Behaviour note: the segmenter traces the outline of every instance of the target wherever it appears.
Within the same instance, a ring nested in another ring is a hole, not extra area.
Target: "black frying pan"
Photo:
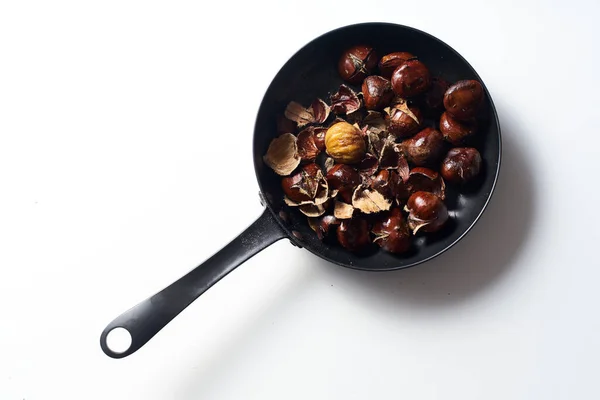
[[[287,223],[279,217],[283,195],[280,185],[281,178],[261,161],[270,142],[276,135],[276,121],[291,99],[307,105],[317,97],[325,99],[343,83],[337,72],[337,61],[343,49],[356,44],[369,44],[375,47],[380,55],[395,51],[406,51],[417,55],[429,68],[433,76],[438,75],[451,82],[463,79],[475,79],[483,82],[468,62],[449,46],[429,34],[406,26],[383,23],[366,23],[343,27],[322,35],[302,48],[283,66],[270,85],[261,104],[255,125],[253,146],[254,164],[262,202],[266,209],[258,219],[230,243],[202,264],[160,292],[141,302],[112,321],[101,334],[101,348],[109,357],[120,358],[133,354],[201,294],[242,263],[276,241],[287,237],[293,245],[305,248],[317,256],[344,267],[373,271],[386,271],[410,267],[434,258],[458,242],[472,227],[482,214],[493,192],[500,168],[501,152],[501,135],[497,115],[489,93],[486,88],[486,101],[476,146],[480,151],[484,160],[483,176],[476,186],[463,193],[454,192],[449,186],[446,201],[452,217],[445,229],[433,235],[420,236],[416,239],[413,252],[400,256],[381,251],[358,255],[349,252],[336,245],[328,245],[318,240],[308,225],[306,217],[296,210],[292,210]],[[131,333],[132,342],[128,350],[118,353],[109,349],[106,339],[109,332],[119,326]]]

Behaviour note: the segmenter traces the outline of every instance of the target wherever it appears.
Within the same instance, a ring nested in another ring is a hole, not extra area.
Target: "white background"
[[[403,1],[287,2],[267,3],[120,1],[3,1],[0,5],[0,398],[4,400],[65,399],[545,399],[599,399],[600,289],[598,186],[600,62],[598,50],[600,6],[595,1]],[[134,356],[117,361],[104,356],[99,347],[99,334],[110,320],[194,267],[242,231],[261,213],[252,165],[251,140],[256,110],[273,75],[296,50],[318,35],[342,25],[367,21],[390,21],[414,26],[441,38],[467,58],[484,79],[498,108],[504,137],[503,167],[497,191],[486,214],[468,237],[443,256],[418,268],[394,273],[370,274],[334,267],[282,240],[242,266],[195,302]]]

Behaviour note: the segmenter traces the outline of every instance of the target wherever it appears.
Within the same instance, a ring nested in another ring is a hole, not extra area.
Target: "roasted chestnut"
[[[420,229],[424,232],[435,232],[441,229],[448,219],[448,212],[446,207],[442,200],[437,196],[428,192],[420,191],[411,195],[407,202],[405,209],[409,214],[408,219],[408,224],[415,235]]]
[[[417,58],[410,53],[406,52],[395,52],[386,55],[381,58],[378,65],[381,75],[389,79],[392,75],[395,69],[407,60]]]
[[[462,121],[455,118],[448,112],[444,112],[440,119],[440,130],[443,135],[445,140],[456,146],[466,143],[464,142],[475,133],[477,125],[476,120],[474,119],[467,121]]]
[[[390,173],[391,171],[383,169],[385,170],[380,170],[378,174],[371,180],[370,187],[375,190],[382,194],[384,197],[389,198],[391,197]]]
[[[369,233],[368,224],[366,220],[362,218],[355,218],[347,220],[343,220],[337,230],[337,238],[339,243],[348,250],[354,252],[362,250],[368,246],[371,243]]]
[[[411,237],[409,229],[405,221],[399,208],[394,208],[378,222],[375,223],[372,229],[372,232],[375,236],[374,243],[378,244],[384,250],[394,253],[404,253],[411,247]]]
[[[360,162],[364,157],[366,150],[366,145],[363,133],[356,127],[346,122],[338,122],[331,126],[327,131],[325,137],[325,141],[326,151],[336,162],[341,163],[351,164]]]
[[[361,182],[361,178],[357,170],[345,164],[336,164],[327,172],[326,179],[331,190],[339,190],[340,195],[346,203],[351,203],[353,191]]]
[[[443,79],[438,77],[431,78],[431,83],[430,87],[424,95],[423,98],[423,104],[427,111],[434,112],[440,112],[443,108],[443,101],[445,93],[449,87],[449,83]]]
[[[484,93],[482,85],[477,80],[463,80],[457,82],[448,88],[444,96],[443,104],[446,110],[459,120],[469,120],[475,117],[483,101]]]
[[[370,74],[377,64],[377,55],[372,47],[364,45],[357,45],[346,50],[339,59],[338,66],[338,71],[342,79],[353,84],[359,84],[364,78]]]
[[[392,90],[390,81],[384,77],[373,75],[365,78],[362,84],[362,89],[365,107],[368,109],[375,110],[381,109],[388,106],[394,95]]]
[[[420,191],[429,192],[435,194],[443,200],[445,199],[445,183],[441,176],[435,171],[428,168],[420,167],[415,167],[410,172],[409,177],[407,182],[410,192],[413,193]]]
[[[439,157],[444,145],[442,133],[429,127],[422,130],[413,137],[402,142],[401,147],[409,162],[411,162],[419,167],[435,161]]]
[[[421,62],[415,59],[402,63],[393,73],[391,80],[393,91],[399,96],[403,98],[412,97],[422,94],[430,87],[430,73],[426,66]]]
[[[326,215],[320,218],[309,218],[309,224],[311,228],[315,231],[319,240],[326,240],[332,237],[335,231],[334,227],[338,226],[341,221],[331,215]]]
[[[441,165],[441,173],[444,179],[450,182],[463,184],[475,178],[480,172],[482,160],[480,153],[477,149],[468,147],[464,147],[460,148],[452,148],[447,154]]]
[[[405,138],[417,133],[422,124],[423,118],[419,109],[414,106],[407,106],[405,102],[402,104],[397,104],[387,109],[386,120],[388,123],[388,131],[392,134],[400,138]]]
[[[319,181],[319,173],[320,169],[317,164],[313,163],[304,166],[299,172],[292,176],[284,177],[281,182],[282,188],[285,195],[291,200],[297,203],[311,200],[315,198],[318,189]]]

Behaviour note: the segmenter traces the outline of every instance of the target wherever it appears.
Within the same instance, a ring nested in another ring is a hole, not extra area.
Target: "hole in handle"
[[[106,344],[109,350],[117,354],[121,354],[128,350],[131,346],[132,342],[132,337],[130,333],[127,329],[121,327],[117,327],[108,332],[106,339]]]

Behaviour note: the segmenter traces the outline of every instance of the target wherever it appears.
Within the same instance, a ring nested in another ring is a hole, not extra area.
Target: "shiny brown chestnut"
[[[450,86],[448,82],[443,79],[438,77],[431,78],[431,83],[430,87],[424,95],[423,98],[423,104],[427,111],[432,112],[438,112],[443,110],[443,101],[445,93]]]
[[[474,119],[467,121],[462,121],[455,118],[448,112],[444,112],[440,119],[440,130],[445,140],[454,145],[457,146],[461,145],[476,132],[477,124],[476,120]]]
[[[345,248],[350,251],[355,252],[362,250],[370,244],[370,239],[368,225],[367,221],[362,218],[354,218],[342,221],[337,230],[337,238],[339,243]]]
[[[312,200],[315,196],[318,188],[318,179],[317,175],[320,170],[319,166],[314,163],[305,165],[298,173],[291,176],[282,178],[281,184],[284,194],[291,200],[295,202],[299,202]]]
[[[463,147],[461,148],[454,148],[449,151],[442,163],[440,171],[444,179],[453,183],[463,184],[468,182],[475,178],[480,172],[482,160],[480,153],[477,149],[468,147]]]
[[[352,167],[345,164],[336,164],[328,171],[326,177],[330,190],[339,190],[340,195],[345,202],[350,204],[352,201],[352,195],[354,190],[361,182],[361,177],[357,170]]]
[[[407,138],[419,131],[419,130],[422,125],[423,117],[421,112],[417,107],[410,105],[412,106],[408,106],[408,113],[406,107],[391,107],[388,114],[386,114],[386,120],[388,123],[388,131],[392,134],[400,138]]]
[[[331,215],[325,215],[320,218],[316,218],[312,219],[315,223],[310,224],[311,220],[309,218],[309,223],[311,227],[316,233],[319,240],[326,241],[334,236],[335,228],[339,225],[341,221]]]
[[[438,131],[429,127],[422,130],[413,137],[402,142],[401,147],[409,162],[411,162],[419,167],[435,161],[439,157],[444,145],[442,134]]]
[[[353,84],[359,84],[366,76],[370,74],[377,64],[377,55],[372,47],[364,45],[357,45],[346,50],[339,59],[338,66],[338,71],[342,79]]]
[[[408,223],[414,234],[420,230],[424,232],[435,232],[441,229],[447,221],[449,216],[446,206],[439,197],[429,192],[419,191],[410,196],[405,207],[405,211],[409,212]]]
[[[475,80],[463,80],[457,82],[448,88],[444,96],[444,100],[443,101],[445,109],[457,119],[462,120],[469,120],[475,117],[483,101],[484,95],[482,84]]]
[[[389,105],[394,95],[390,81],[382,76],[373,75],[365,78],[362,84],[362,89],[365,108],[372,110],[379,110]]]
[[[390,179],[391,175],[389,170],[384,169],[379,171],[375,177],[371,181],[370,186],[372,189],[377,191],[387,198],[391,197],[392,194],[391,191],[392,188],[390,184]]]
[[[406,52],[393,52],[382,57],[378,64],[379,70],[381,75],[389,79],[392,75],[395,69],[407,60],[416,58],[413,54]]]
[[[400,208],[394,208],[378,222],[374,224],[372,231],[375,236],[374,243],[378,244],[384,250],[394,253],[404,253],[411,247],[411,235],[407,224],[403,217]]]
[[[402,63],[393,73],[391,80],[393,91],[399,96],[403,98],[414,97],[423,93],[429,89],[431,79],[429,71],[423,63],[415,59]]]

